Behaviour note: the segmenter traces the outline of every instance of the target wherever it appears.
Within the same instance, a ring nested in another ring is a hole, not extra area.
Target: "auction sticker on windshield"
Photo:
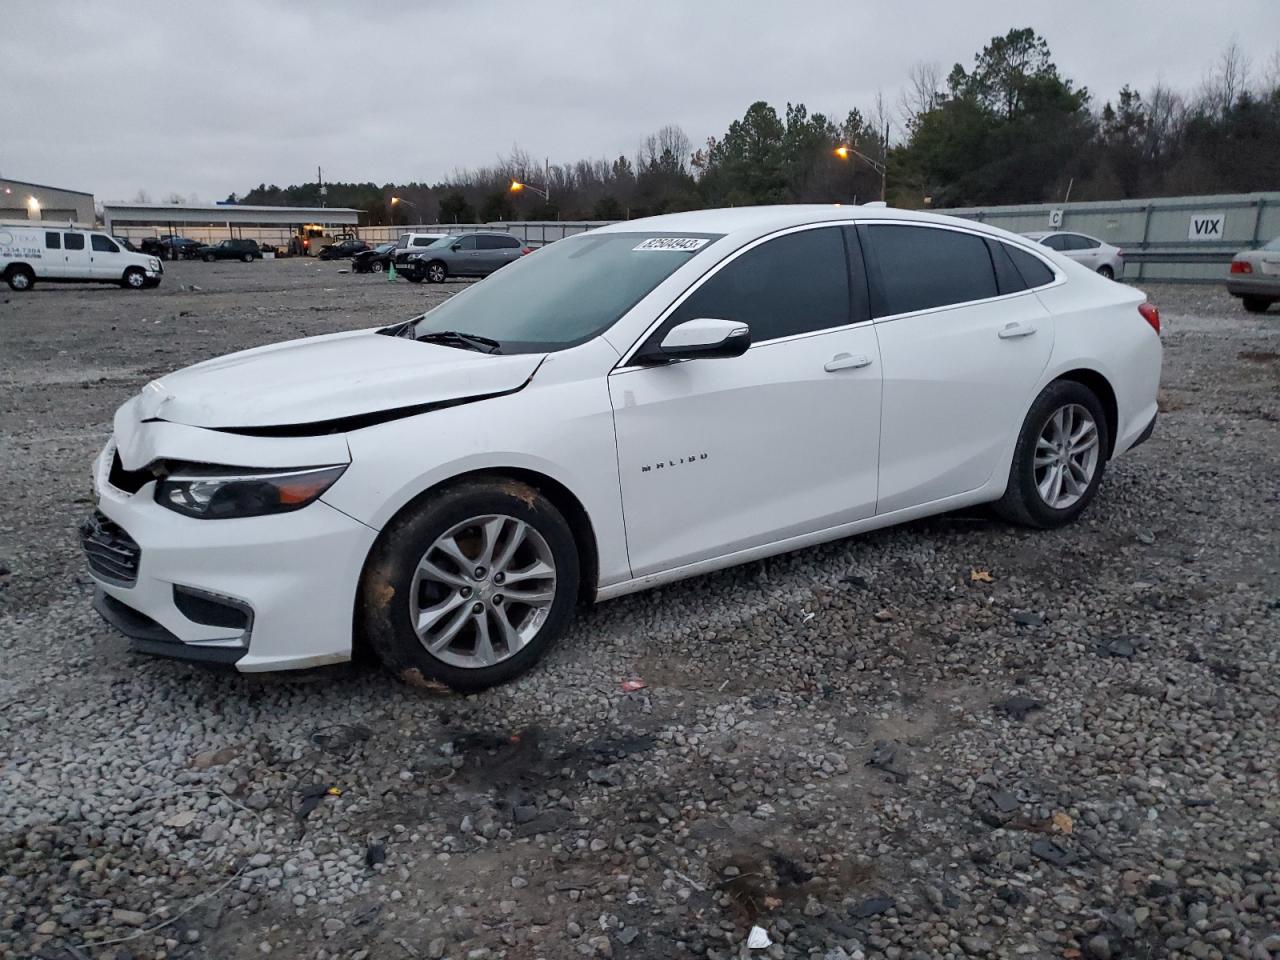
[[[636,251],[653,250],[685,252],[696,250],[710,242],[707,238],[679,237],[656,237],[644,240],[632,249]]]

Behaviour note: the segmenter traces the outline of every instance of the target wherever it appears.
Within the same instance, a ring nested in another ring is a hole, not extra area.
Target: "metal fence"
[[[1015,232],[1063,230],[1088,234],[1125,250],[1126,265],[1123,279],[1132,281],[1221,282],[1232,257],[1237,251],[1256,247],[1280,235],[1280,192],[1264,193],[950,209],[936,212],[972,219]]]
[[[399,226],[367,226],[359,228],[359,236],[372,244],[396,239],[405,232],[454,234],[488,231],[506,232],[519,237],[524,244],[533,247],[538,247],[565,237],[607,225],[613,221],[495,221],[487,223],[446,224],[423,224]]]

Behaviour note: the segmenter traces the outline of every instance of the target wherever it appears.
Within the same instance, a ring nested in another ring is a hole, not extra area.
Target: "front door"
[[[1053,319],[1024,281],[1002,292],[991,255],[1001,251],[976,234],[930,225],[872,224],[861,227],[868,264],[873,273],[873,309],[883,368],[883,406],[878,513],[883,514],[973,491],[988,482],[1010,437],[1021,425],[1053,348]]]
[[[111,239],[105,235],[93,234],[90,238],[90,245],[89,252],[92,276],[96,279],[120,279],[123,275],[123,267],[121,259],[119,246]]]
[[[876,503],[881,384],[876,332],[869,321],[860,258],[849,264],[845,227],[826,226],[793,231],[756,244],[721,267],[676,307],[651,336],[659,341],[667,329],[686,320],[710,317],[746,322],[752,330],[753,346],[741,357],[684,361],[657,366],[621,366],[610,378],[628,548],[633,575],[637,577],[791,538],[872,516]],[[850,228],[848,242],[858,242]]]

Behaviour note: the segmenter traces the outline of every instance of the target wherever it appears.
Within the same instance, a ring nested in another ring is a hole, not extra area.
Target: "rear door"
[[[1067,256],[1091,268],[1096,270],[1099,264],[1099,256],[1101,248],[1100,242],[1086,236],[1077,234],[1065,235],[1066,245],[1065,252]]]
[[[78,279],[93,279],[92,264],[85,233],[63,232],[64,268],[63,277]]]
[[[119,245],[105,235],[91,234],[89,240],[90,271],[95,279],[121,279],[124,269]]]
[[[873,222],[859,226],[871,281],[871,307],[882,358],[883,396],[878,513],[882,514],[963,494],[981,487],[991,476],[1010,437],[1020,427],[1053,347],[1053,320],[995,240],[991,249],[981,234],[931,224]],[[1001,257],[999,278],[992,251]]]
[[[37,267],[37,274],[53,278],[59,278],[67,276],[67,266],[62,241],[62,234],[58,231],[46,231],[43,236],[44,240],[44,251]]]

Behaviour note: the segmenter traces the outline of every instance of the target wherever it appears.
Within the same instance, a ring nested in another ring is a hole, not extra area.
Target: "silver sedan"
[[[1227,279],[1227,291],[1233,296],[1240,297],[1246,310],[1255,313],[1265,312],[1272,304],[1280,300],[1280,236],[1256,250],[1243,251],[1235,255],[1231,263]]]
[[[1026,232],[1025,236],[1082,264],[1110,279],[1122,277],[1124,269],[1124,255],[1121,249],[1091,236],[1076,232],[1052,231],[1053,232]]]

